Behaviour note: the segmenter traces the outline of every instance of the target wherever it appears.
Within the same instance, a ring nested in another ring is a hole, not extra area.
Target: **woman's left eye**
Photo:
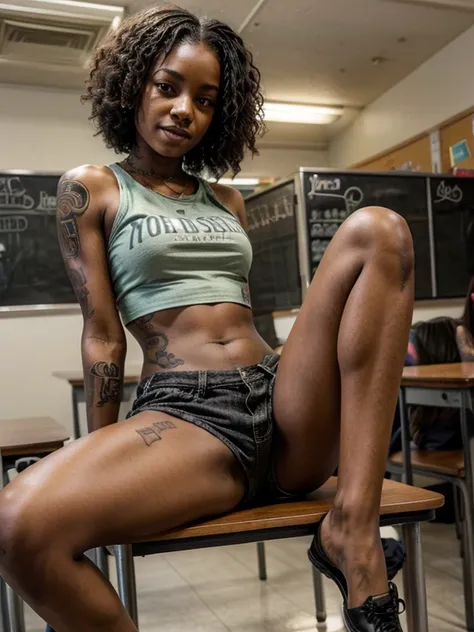
[[[201,105],[206,106],[213,106],[214,104],[214,103],[211,99],[204,97],[202,97],[198,99],[198,103]]]

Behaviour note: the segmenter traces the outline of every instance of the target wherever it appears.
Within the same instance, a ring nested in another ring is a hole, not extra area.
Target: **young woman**
[[[28,469],[0,494],[0,570],[5,578],[57,632],[132,632],[135,628],[112,588],[82,553],[99,545],[133,542],[197,519],[229,511],[246,504],[288,500],[323,484],[338,466],[338,491],[333,508],[323,522],[311,550],[312,561],[333,576],[341,575],[345,617],[349,630],[399,631],[396,589],[388,583],[378,527],[382,480],[412,312],[413,294],[413,256],[411,235],[403,218],[386,209],[368,207],[353,214],[336,233],[311,285],[280,359],[264,342],[254,329],[247,280],[252,258],[242,197],[233,189],[206,183],[199,174],[237,172],[245,149],[255,153],[255,138],[262,128],[259,75],[240,37],[219,21],[197,18],[183,9],[151,9],[128,18],[97,51],[87,93],[95,122],[107,145],[128,157],[110,166],[81,166],[63,175],[58,189],[58,225],[63,256],[84,315],[82,350],[90,434]],[[129,419],[117,423],[126,346],[121,319],[142,347],[144,358],[141,384]]]
[[[456,329],[456,340],[460,356],[463,362],[474,362],[474,277],[472,277],[470,281],[466,297],[464,310],[462,318]]]

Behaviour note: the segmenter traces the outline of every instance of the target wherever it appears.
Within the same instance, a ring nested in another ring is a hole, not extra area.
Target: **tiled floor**
[[[268,576],[267,582],[260,582],[257,576],[256,545],[242,545],[216,549],[182,552],[136,559],[136,564],[141,632],[284,632],[307,632],[316,630],[310,566],[306,556],[308,538],[291,539],[266,543]],[[455,632],[464,630],[464,610],[461,566],[453,526],[432,524],[424,526],[423,535],[430,621],[430,632]],[[340,617],[340,597],[331,582],[325,581],[328,616],[327,626],[318,628],[327,632],[341,632],[343,628]],[[44,627],[34,613],[27,610],[27,632],[43,632]]]

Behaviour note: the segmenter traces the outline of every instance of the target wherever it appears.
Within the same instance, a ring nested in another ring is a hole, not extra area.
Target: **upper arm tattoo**
[[[79,233],[77,223],[77,218],[83,215],[89,207],[90,197],[89,191],[81,182],[65,179],[60,182],[58,192],[57,208],[64,255],[67,258],[75,258],[79,257],[80,243]]]

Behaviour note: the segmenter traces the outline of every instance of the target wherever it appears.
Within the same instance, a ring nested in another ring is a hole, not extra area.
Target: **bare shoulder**
[[[237,216],[242,225],[246,228],[247,226],[244,200],[242,194],[238,190],[233,187],[219,184],[220,183],[209,183],[219,201]]]
[[[69,170],[62,175],[58,185],[58,210],[61,206],[62,202],[66,202],[69,207],[86,210],[87,208],[99,210],[105,210],[110,203],[118,194],[118,187],[116,179],[112,172],[108,167],[101,165],[82,165]]]

